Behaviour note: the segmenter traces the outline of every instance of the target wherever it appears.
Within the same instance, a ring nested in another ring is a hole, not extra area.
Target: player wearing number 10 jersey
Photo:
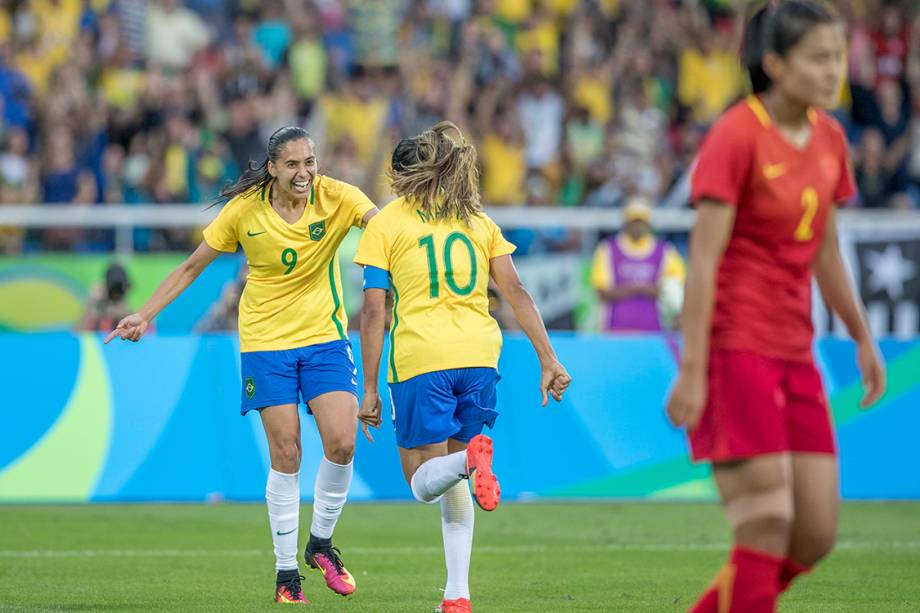
[[[361,323],[362,354],[365,373],[365,394],[359,415],[365,430],[380,423],[380,404],[376,382],[383,343],[386,291],[392,292],[393,310],[390,331],[389,384],[395,427],[404,473],[415,498],[424,503],[440,502],[448,583],[439,610],[448,613],[471,612],[468,578],[473,526],[472,490],[479,507],[490,512],[499,504],[500,488],[491,468],[492,441],[480,432],[496,420],[496,390],[501,339],[499,327],[489,314],[487,290],[490,276],[514,309],[515,315],[537,352],[542,370],[541,389],[545,406],[548,392],[558,401],[571,381],[556,357],[532,299],[521,284],[511,259],[514,248],[480,207],[475,151],[453,124],[444,121],[416,137],[400,141],[393,154],[390,175],[394,192],[401,197],[385,206],[363,234],[354,262],[365,266],[365,299]]]

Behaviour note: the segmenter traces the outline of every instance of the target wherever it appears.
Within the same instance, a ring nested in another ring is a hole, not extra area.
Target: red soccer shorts
[[[689,435],[694,461],[721,462],[780,452],[802,452],[835,454],[836,447],[829,409],[819,372],[812,362],[798,362],[776,359],[751,352],[714,348],[710,352],[707,404],[699,424]]]

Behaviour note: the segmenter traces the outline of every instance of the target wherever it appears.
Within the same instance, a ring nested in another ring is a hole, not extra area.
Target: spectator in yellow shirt
[[[514,112],[506,112],[495,117],[492,128],[482,139],[481,154],[483,171],[482,178],[482,187],[484,200],[487,205],[505,205],[522,204],[525,198],[526,159],[522,134]]]
[[[678,71],[678,98],[681,104],[692,109],[694,118],[698,123],[708,124],[715,120],[724,109],[743,92],[744,78],[736,51],[731,48],[731,38],[726,34],[713,35],[709,32],[707,36],[698,36],[695,44],[687,46],[680,55]]]
[[[321,96],[319,104],[325,124],[325,137],[330,146],[347,136],[352,139],[357,149],[358,158],[367,168],[371,165],[377,153],[385,122],[388,105],[386,98],[375,95],[374,86],[368,77],[361,76],[345,83],[341,93]]]
[[[555,77],[559,71],[559,33],[556,23],[550,14],[544,10],[540,10],[532,15],[527,21],[525,27],[517,36],[517,48],[522,58],[539,57],[535,67],[539,69],[540,74],[546,77]]]

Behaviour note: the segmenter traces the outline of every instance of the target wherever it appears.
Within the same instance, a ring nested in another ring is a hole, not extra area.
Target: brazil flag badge
[[[325,235],[326,231],[325,220],[321,220],[321,221],[310,224],[308,230],[309,236],[311,240],[316,241],[320,241]]]

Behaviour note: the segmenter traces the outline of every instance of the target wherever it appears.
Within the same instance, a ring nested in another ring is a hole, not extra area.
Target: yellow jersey
[[[346,338],[347,318],[342,299],[342,286],[337,251],[342,240],[352,226],[361,226],[363,218],[375,206],[359,188],[325,176],[316,175],[302,218],[291,225],[272,208],[269,200],[270,186],[235,197],[225,205],[218,216],[203,232],[204,241],[214,249],[223,252],[235,252],[240,244],[246,255],[249,267],[246,285],[240,301],[239,316],[240,347],[243,352],[292,349]]]
[[[467,367],[496,367],[503,342],[499,326],[489,313],[488,287],[491,259],[512,253],[515,247],[505,239],[497,225],[484,213],[472,218],[470,222],[431,219],[402,197],[385,206],[369,224],[361,238],[354,261],[362,266],[372,266],[388,271],[393,299],[393,316],[390,331],[389,382],[397,383],[428,372]]]

